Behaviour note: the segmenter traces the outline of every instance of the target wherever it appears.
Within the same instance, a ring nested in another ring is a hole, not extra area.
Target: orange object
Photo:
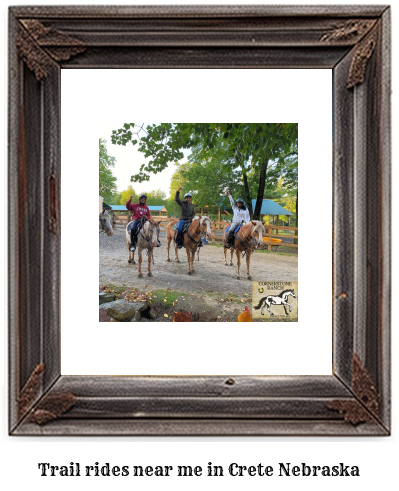
[[[190,322],[192,321],[191,317],[191,313],[177,312],[174,313],[173,322]]]
[[[237,320],[239,321],[237,322],[252,322],[251,312],[250,311],[248,307],[245,307],[245,311],[240,314],[239,315]]]

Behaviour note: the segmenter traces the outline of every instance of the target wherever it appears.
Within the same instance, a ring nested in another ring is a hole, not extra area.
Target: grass
[[[289,256],[297,256],[297,254],[296,253],[284,252],[270,251],[266,249],[258,249],[253,252],[258,253],[275,254]],[[205,247],[211,246],[221,248],[225,247],[221,244],[214,243],[210,243]],[[283,246],[277,246],[280,247],[285,247]],[[229,254],[229,249],[228,252]]]
[[[167,307],[173,306],[179,298],[180,298],[185,294],[182,292],[177,291],[173,291],[166,289],[156,289],[158,290],[153,290],[151,293],[151,299],[153,299],[157,300],[162,303],[163,301],[164,306]]]

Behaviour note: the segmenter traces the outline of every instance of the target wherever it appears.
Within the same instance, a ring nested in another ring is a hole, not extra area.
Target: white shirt
[[[236,205],[231,195],[229,195],[229,197],[233,210],[234,214],[232,222],[239,223],[243,222],[242,221],[246,222],[250,221],[250,216],[249,211],[248,209],[244,210]]]

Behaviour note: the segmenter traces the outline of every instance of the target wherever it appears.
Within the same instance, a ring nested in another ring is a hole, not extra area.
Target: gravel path
[[[128,264],[128,253],[125,240],[125,231],[121,229],[115,229],[113,237],[108,237],[104,234],[99,234],[99,279],[100,285],[113,285],[139,288],[145,291],[160,288],[167,288],[184,292],[198,292],[200,288],[209,292],[220,292],[224,291],[241,295],[245,292],[252,296],[252,282],[247,279],[245,257],[241,269],[242,280],[237,280],[236,255],[233,260],[234,266],[225,266],[223,248],[210,245],[203,247],[200,256],[200,262],[195,257],[195,274],[190,277],[187,273],[187,258],[184,250],[179,251],[180,264],[174,261],[174,247],[170,250],[171,263],[166,262],[166,234],[161,232],[160,237],[163,246],[155,250],[154,258],[155,262],[152,268],[153,278],[146,277],[147,259],[146,253],[143,258],[143,274],[143,278],[138,279],[138,265]],[[298,277],[298,255],[284,255],[277,253],[255,252],[251,258],[251,273],[253,281],[296,281]]]

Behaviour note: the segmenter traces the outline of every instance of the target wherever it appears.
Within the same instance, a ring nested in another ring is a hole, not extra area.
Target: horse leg
[[[226,267],[228,265],[227,262],[227,249],[223,246],[224,251],[225,263]],[[224,243],[224,238],[223,240],[223,245]]]
[[[264,310],[266,306],[266,301],[265,301],[261,309],[261,315],[264,315]]]
[[[236,250],[237,260],[237,269],[238,267],[237,275],[237,279],[240,279],[240,271],[241,261],[240,252],[237,248]]]
[[[247,252],[246,258],[247,270],[247,274],[248,280],[252,280],[252,278],[250,274],[250,264],[251,252]]]
[[[186,251],[188,263],[188,274],[191,275],[192,275],[191,266],[191,252],[189,248],[187,247],[186,246]]]
[[[167,260],[165,261],[170,262],[170,257],[169,252],[170,248],[171,240],[169,236],[167,236]]]
[[[283,304],[283,305],[285,312],[286,316],[289,316],[289,313],[287,311],[286,304]]]
[[[230,253],[231,251],[230,266],[233,266],[233,262],[234,248],[231,248],[231,249]]]
[[[175,261],[178,263],[180,263],[180,261],[178,257],[178,253],[177,244],[175,244]]]
[[[138,270],[138,277],[141,278],[143,277],[142,270],[141,272],[142,260],[142,251],[141,251],[139,252],[138,253],[139,257],[138,262],[139,265]]]
[[[152,277],[153,275],[151,271],[151,264],[153,252],[152,250],[148,255],[148,271],[147,275],[148,277]]]

